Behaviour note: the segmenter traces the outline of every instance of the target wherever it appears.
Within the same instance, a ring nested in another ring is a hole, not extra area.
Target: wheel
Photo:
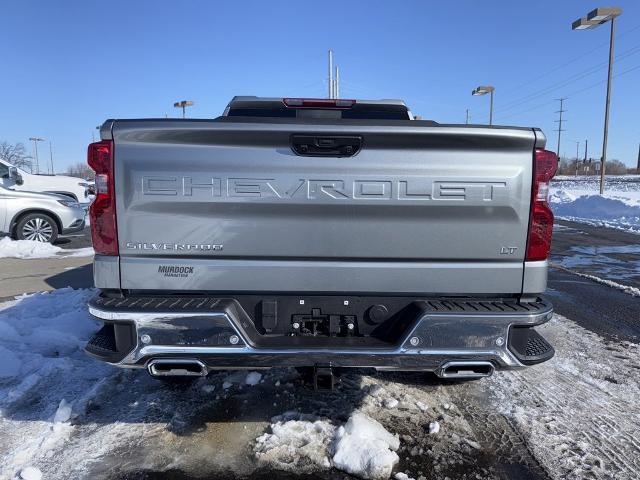
[[[52,243],[58,238],[58,228],[55,221],[48,215],[41,213],[32,213],[26,215],[20,219],[16,227],[16,238],[19,240],[33,240],[41,242],[47,242]]]

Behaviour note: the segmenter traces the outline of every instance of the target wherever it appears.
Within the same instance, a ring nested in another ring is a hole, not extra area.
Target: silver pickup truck
[[[443,378],[474,378],[490,375],[497,368],[516,368],[549,360],[554,348],[533,329],[552,318],[552,305],[540,295],[545,291],[553,218],[547,202],[548,185],[557,168],[557,155],[544,149],[546,138],[539,129],[472,125],[448,125],[413,119],[404,102],[283,98],[234,97],[221,117],[214,119],[144,119],[108,120],[101,126],[101,141],[88,146],[88,163],[96,172],[97,197],[90,210],[95,257],[94,280],[101,293],[91,300],[88,310],[105,324],[85,348],[90,355],[119,366],[146,368],[152,376],[202,376],[217,368],[315,367],[318,372],[343,367],[431,371]]]

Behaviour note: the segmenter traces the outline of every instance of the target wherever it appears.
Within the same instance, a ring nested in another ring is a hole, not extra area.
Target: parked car
[[[83,229],[85,225],[85,211],[79,203],[66,196],[31,192],[18,191],[0,186],[0,233],[7,235],[19,240],[31,240],[53,243],[60,235],[69,234]]]
[[[32,174],[16,167],[5,161],[0,159],[0,177],[1,185],[7,188],[18,190],[58,194],[74,200],[80,203],[89,203],[89,183],[83,179],[75,177],[60,175]]]
[[[101,293],[91,300],[88,310],[105,324],[85,348],[90,354],[121,367],[145,367],[153,376],[204,375],[216,368],[314,367],[314,371],[329,374],[334,367],[372,367],[382,369],[433,371],[442,378],[475,378],[491,375],[495,368],[512,369],[547,361],[555,354],[552,346],[533,328],[552,318],[552,304],[544,298],[553,219],[547,200],[548,184],[557,167],[557,155],[545,149],[546,138],[540,129],[481,125],[442,125],[432,121],[412,120],[405,102],[235,97],[221,117],[211,120],[140,119],[107,121],[101,128],[101,141],[90,145],[88,162],[96,172],[97,196],[90,209],[95,258],[94,280]]]

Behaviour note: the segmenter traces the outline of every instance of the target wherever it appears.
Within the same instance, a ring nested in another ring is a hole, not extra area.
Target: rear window
[[[264,106],[256,104],[249,106],[240,105],[236,106],[232,104],[229,108],[227,116],[234,117],[260,117],[283,118],[317,118],[328,119],[391,120],[411,120],[407,109],[404,105],[355,104],[350,108],[344,109],[322,108],[302,108],[288,107],[281,103],[269,102],[264,102]]]

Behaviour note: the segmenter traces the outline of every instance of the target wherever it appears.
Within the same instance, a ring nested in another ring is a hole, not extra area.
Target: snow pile
[[[66,250],[52,244],[30,240],[13,240],[9,237],[5,237],[0,240],[0,258],[8,258],[31,259],[77,257],[91,256],[95,253],[91,247],[76,249],[70,249]]]
[[[287,412],[282,415],[272,418],[271,433],[266,433],[257,438],[254,449],[257,459],[279,469],[295,472],[312,472],[319,468],[330,468],[329,449],[336,429],[328,420],[294,412]]]
[[[40,470],[34,467],[29,466],[31,467],[27,467],[20,471],[20,479],[25,480],[41,480],[42,478],[42,474]]]
[[[399,438],[386,430],[380,423],[361,412],[353,413],[346,424],[337,428],[327,419],[320,418],[295,412],[288,412],[272,419],[271,433],[266,433],[256,439],[254,450],[258,459],[279,469],[298,472],[310,472],[318,468],[328,468],[332,466],[346,472],[364,479],[382,480],[390,477],[393,469],[399,460],[397,452],[400,446]]]
[[[614,191],[608,192],[603,195],[595,194],[589,190],[572,190],[558,189],[551,187],[549,201],[555,216],[566,219],[627,230],[640,232],[640,191],[634,191],[618,192]]]
[[[47,293],[25,295],[14,301],[4,303],[0,307],[0,386],[13,379],[22,379],[22,384],[28,384],[30,376],[53,367],[66,368],[65,355],[82,349],[91,332],[96,330],[96,324],[86,312],[86,302],[93,292],[88,290],[75,290],[66,288]],[[6,395],[16,395],[19,391],[14,389]],[[0,387],[0,400],[3,392]]]
[[[377,421],[361,413],[354,413],[345,425],[338,428],[336,434],[335,453],[333,457],[334,466],[339,469],[362,478],[380,480],[389,478],[393,468],[399,460],[398,454],[396,452],[399,448],[400,444],[398,436],[390,433]]]

